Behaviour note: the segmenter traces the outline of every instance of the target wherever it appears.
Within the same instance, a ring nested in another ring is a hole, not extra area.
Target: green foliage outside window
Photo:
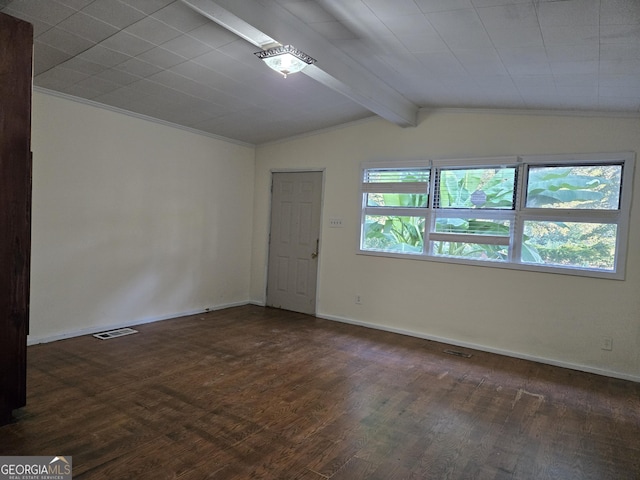
[[[510,210],[514,208],[515,168],[478,168],[474,169],[443,169],[440,174],[435,204],[438,215],[434,230],[439,233],[509,236],[509,221],[482,219],[482,210]],[[609,210],[618,208],[622,167],[618,165],[580,166],[559,167],[530,167],[526,197],[527,208],[554,209],[576,209]],[[608,224],[547,222],[526,222],[522,247],[522,262],[541,264],[567,265],[592,268],[612,269],[615,256],[615,225]],[[363,249],[422,253],[424,246],[425,216],[367,215],[365,219]],[[508,260],[508,246],[477,243],[436,241],[433,246],[435,255],[496,260]],[[427,207],[427,194],[380,193],[368,195],[367,206],[415,208]],[[477,218],[461,218],[455,215],[455,209],[478,209]],[[415,182],[415,176],[409,173],[395,177],[397,182]]]

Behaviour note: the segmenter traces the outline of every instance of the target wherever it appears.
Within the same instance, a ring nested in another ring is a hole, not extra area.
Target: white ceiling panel
[[[50,45],[55,45],[57,49],[74,56],[86,50],[95,45],[95,43],[82,37],[66,31],[60,28],[55,27],[48,30],[37,37],[39,42]]]
[[[540,25],[544,28],[549,27],[582,26],[599,26],[600,2],[595,2],[591,0],[566,0],[559,2],[548,2],[550,1],[536,3]]]
[[[143,12],[123,3],[118,0],[100,0],[91,3],[82,9],[83,12],[106,23],[121,29],[126,27],[145,17]]]
[[[242,142],[257,144],[336,125],[377,114],[399,125],[411,125],[411,115],[420,107],[559,109],[640,114],[640,0],[319,0],[0,0],[0,11],[33,22],[35,31],[34,56],[34,85]],[[317,64],[284,80],[253,55],[260,48],[224,27],[225,22],[191,8],[196,3],[218,13],[222,6],[238,25],[243,23],[264,38],[295,45],[316,58]]]
[[[189,32],[205,24],[209,23],[209,20],[184,4],[180,2],[175,2],[152,14],[152,17],[163,22],[184,33]]]
[[[86,39],[95,42],[100,42],[108,38],[118,32],[118,28],[97,19],[80,11],[72,15],[56,25],[59,28]]]

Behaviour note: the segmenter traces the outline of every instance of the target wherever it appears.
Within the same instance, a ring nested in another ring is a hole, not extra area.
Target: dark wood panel
[[[9,421],[12,410],[24,406],[26,399],[26,337],[28,329],[29,304],[31,176],[30,134],[32,55],[33,30],[31,24],[0,13],[0,424]]]
[[[248,306],[136,327],[140,333],[104,342],[89,336],[29,347],[28,406],[19,411],[19,422],[0,427],[0,455],[73,455],[75,479],[288,479],[559,479],[639,479],[640,471],[640,384],[474,351],[469,359],[443,354],[444,344],[322,320],[279,310]]]

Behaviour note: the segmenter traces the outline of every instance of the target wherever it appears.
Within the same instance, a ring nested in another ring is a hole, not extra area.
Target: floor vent
[[[102,340],[105,340],[119,337],[132,334],[138,333],[138,331],[131,328],[123,328],[114,330],[95,334],[93,336]]]
[[[465,358],[471,358],[472,356],[473,355],[464,352],[453,350],[447,349],[442,351],[447,354]]]

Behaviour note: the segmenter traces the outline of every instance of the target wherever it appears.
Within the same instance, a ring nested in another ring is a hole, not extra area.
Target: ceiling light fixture
[[[316,62],[316,60],[303,52],[290,45],[281,45],[261,51],[255,53],[256,56],[264,61],[269,67],[283,75],[285,79],[290,74],[295,73]]]

